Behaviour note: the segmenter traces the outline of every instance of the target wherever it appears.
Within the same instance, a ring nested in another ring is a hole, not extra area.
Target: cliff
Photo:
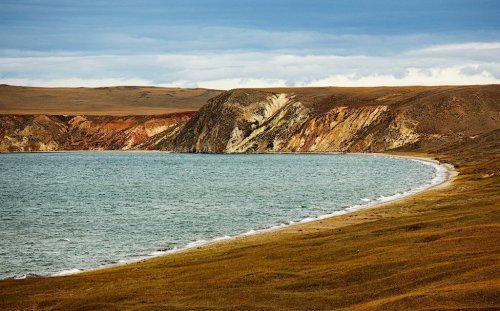
[[[380,152],[392,150],[429,150],[447,144],[455,144],[492,132],[500,127],[500,85],[483,86],[335,88],[238,89],[224,92],[209,100],[199,111],[155,116],[52,116],[48,115],[24,116],[6,115],[0,116],[0,151],[97,150],[110,149],[114,150],[149,149],[179,152],[213,152],[220,153],[249,152],[316,152],[327,151],[350,152]]]
[[[187,152],[308,152],[329,151],[352,152],[378,152],[403,148],[426,148],[448,142],[461,140],[490,132],[499,127],[500,113],[500,86],[466,86],[462,87],[413,87],[391,88],[326,88],[254,90],[244,89],[229,91],[214,98],[187,122],[173,139],[161,145],[160,149]]]
[[[172,114],[153,116],[63,116],[37,115],[0,115],[0,152],[58,151],[63,150],[128,150],[136,147],[149,138],[160,133],[164,136],[174,132],[191,118],[194,112],[182,112]]]

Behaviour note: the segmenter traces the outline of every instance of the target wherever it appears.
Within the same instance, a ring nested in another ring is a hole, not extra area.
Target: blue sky
[[[41,86],[161,85],[166,86],[219,88],[281,86],[338,85],[419,85],[500,83],[500,1],[476,0],[365,1],[357,0],[344,1],[250,0],[114,1],[30,0],[0,1],[0,83]]]

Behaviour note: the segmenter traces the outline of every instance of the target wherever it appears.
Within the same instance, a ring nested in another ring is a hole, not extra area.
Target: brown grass
[[[465,85],[461,86],[401,86],[395,87],[391,86],[379,87],[300,87],[274,88],[258,89],[273,92],[277,92],[292,93],[296,95],[296,99],[312,110],[319,114],[323,113],[336,106],[363,107],[369,105],[394,105],[399,106],[407,104],[413,104],[430,99],[435,102],[443,100],[439,95],[461,97],[473,97],[482,94],[487,98],[497,100],[498,98],[498,85]],[[471,98],[467,98],[468,102],[472,102]],[[249,91],[256,89],[245,89]]]
[[[127,86],[92,88],[49,88],[0,85],[0,114],[39,114],[62,115],[154,115],[197,110],[206,103],[208,99],[219,94],[218,90],[150,87]]]
[[[335,309],[358,310],[400,310],[404,309],[461,310],[488,310],[500,308],[500,238],[498,131],[481,138],[479,146],[473,141],[449,149],[445,146],[436,154],[441,160],[458,165],[460,175],[448,186],[427,191],[408,198],[371,209],[262,234],[205,246],[194,250],[132,264],[63,277],[0,281],[0,310],[124,310],[330,310]]]

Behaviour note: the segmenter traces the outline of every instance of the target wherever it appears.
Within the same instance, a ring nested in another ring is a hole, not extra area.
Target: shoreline
[[[60,277],[35,277],[22,280],[7,279],[0,281],[0,309],[17,310],[34,308],[47,310],[120,309],[173,309],[186,310],[201,309],[214,310],[223,305],[233,309],[267,309],[271,310],[308,309],[326,310],[337,309],[413,309],[416,305],[449,308],[491,308],[497,305],[496,291],[498,280],[491,272],[499,267],[493,259],[498,253],[498,223],[494,217],[498,212],[498,175],[486,173],[497,169],[491,147],[477,148],[473,143],[451,153],[409,152],[391,152],[390,156],[408,156],[423,160],[436,159],[443,163],[451,163],[460,174],[457,178],[451,173],[446,182],[413,196],[344,215],[284,228],[264,234],[255,234],[138,262]],[[475,151],[472,155],[463,155],[468,150]],[[488,142],[494,142],[494,137],[489,137]]]
[[[175,254],[183,253],[206,247],[214,247],[219,244],[231,241],[238,240],[267,233],[277,233],[301,225],[308,224],[368,209],[373,209],[408,198],[415,195],[434,189],[448,186],[456,177],[458,173],[452,165],[440,162],[430,157],[417,156],[385,153],[353,153],[331,152],[316,152],[314,153],[262,153],[266,154],[344,154],[364,156],[387,157],[403,158],[419,162],[428,165],[432,165],[435,170],[434,176],[428,183],[419,186],[403,193],[397,193],[387,197],[383,196],[372,200],[364,204],[357,204],[339,211],[335,211],[313,217],[307,217],[298,221],[292,221],[269,227],[264,229],[254,230],[231,236],[226,235],[205,240],[199,240],[189,243],[182,247],[161,251],[155,251],[149,254],[128,260],[120,260],[116,263],[106,264],[95,268],[81,269],[74,268],[57,272],[50,275],[37,276],[37,278],[52,278],[80,274],[124,266],[135,263],[148,261],[156,258],[169,256]],[[25,276],[14,279],[19,280],[28,278]],[[105,150],[100,152],[112,152],[113,150]],[[131,152],[124,150],[120,150],[117,152]],[[62,153],[67,151],[56,151],[56,153]],[[145,150],[147,154],[150,150]],[[163,152],[161,151],[151,151],[153,152]]]

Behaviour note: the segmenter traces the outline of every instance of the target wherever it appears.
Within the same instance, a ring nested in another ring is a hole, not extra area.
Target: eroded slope
[[[350,88],[239,89],[224,92],[211,99],[195,113],[191,112],[154,116],[104,116],[4,115],[0,117],[0,152],[15,151],[85,150],[121,150],[138,149],[184,152],[237,153],[246,152],[381,152],[391,150],[427,150],[443,145],[467,140],[500,128],[500,85],[485,86]]]
[[[495,86],[456,87],[376,88],[367,95],[367,89],[351,89],[347,88],[307,89],[280,89],[258,90],[242,89],[226,92],[210,100],[174,137],[158,147],[165,150],[189,152],[316,152],[320,151],[377,152],[403,148],[415,148],[435,145],[453,141],[458,141],[495,130],[499,127],[500,113],[500,86]]]

